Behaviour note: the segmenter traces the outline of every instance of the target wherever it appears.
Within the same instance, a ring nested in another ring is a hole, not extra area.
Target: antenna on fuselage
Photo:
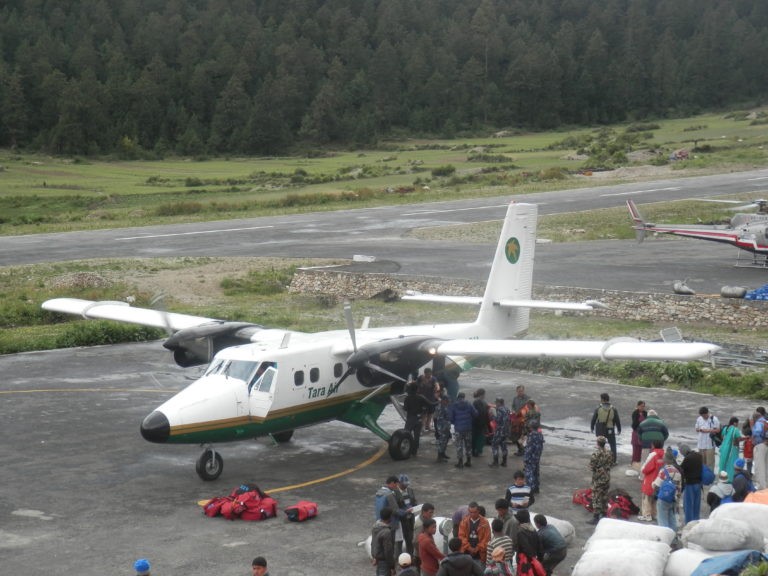
[[[349,331],[353,347],[353,351],[357,351],[355,330],[354,323],[352,315],[351,305],[349,301],[345,301],[343,305],[343,310],[348,330]]]

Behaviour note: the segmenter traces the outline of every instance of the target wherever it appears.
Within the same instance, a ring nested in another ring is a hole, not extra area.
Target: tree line
[[[72,0],[5,0],[0,9],[0,145],[61,154],[275,154],[302,144],[369,145],[386,136],[414,135],[450,137],[460,133],[502,128],[545,129],[564,124],[583,125],[686,114],[740,102],[758,103],[768,86],[768,2],[757,0],[238,0]]]

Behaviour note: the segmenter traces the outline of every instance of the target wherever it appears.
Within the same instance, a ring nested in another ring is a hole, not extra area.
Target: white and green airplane
[[[623,338],[606,341],[518,340],[528,327],[530,308],[590,310],[598,303],[573,303],[531,300],[537,212],[536,204],[511,203],[508,209],[483,297],[457,297],[426,295],[405,296],[411,299],[479,305],[479,313],[475,322],[355,329],[347,313],[349,329],[310,333],[265,328],[257,325],[132,307],[122,302],[101,302],[64,298],[49,300],[41,305],[47,310],[78,315],[85,318],[113,320],[169,329],[172,335],[164,343],[180,366],[208,364],[205,374],[143,418],[141,433],[149,442],[205,444],[205,448],[197,463],[197,473],[204,480],[215,480],[223,471],[223,460],[212,444],[269,435],[278,441],[289,441],[295,429],[335,419],[366,428],[388,442],[390,455],[397,460],[409,458],[412,437],[405,429],[388,433],[376,423],[383,410],[410,376],[432,362],[438,368],[450,362],[463,367],[479,357],[542,357],[687,361],[705,357],[720,349],[713,344],[646,342]]]

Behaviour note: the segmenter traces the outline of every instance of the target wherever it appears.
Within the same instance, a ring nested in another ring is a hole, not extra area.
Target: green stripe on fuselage
[[[289,409],[281,409],[269,412],[265,418],[246,417],[242,418],[204,422],[197,424],[172,427],[167,443],[192,444],[233,441],[263,436],[342,418],[352,407],[361,409],[375,420],[379,417],[386,404],[372,399],[360,405],[359,400],[366,395],[367,390],[359,394],[349,395],[346,399],[340,398],[296,406]],[[360,426],[358,422],[349,422]]]

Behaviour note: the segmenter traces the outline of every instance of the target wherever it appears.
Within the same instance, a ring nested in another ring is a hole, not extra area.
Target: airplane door
[[[250,416],[265,418],[274,400],[274,392],[277,379],[277,369],[273,367],[268,367],[252,387],[250,395]]]

